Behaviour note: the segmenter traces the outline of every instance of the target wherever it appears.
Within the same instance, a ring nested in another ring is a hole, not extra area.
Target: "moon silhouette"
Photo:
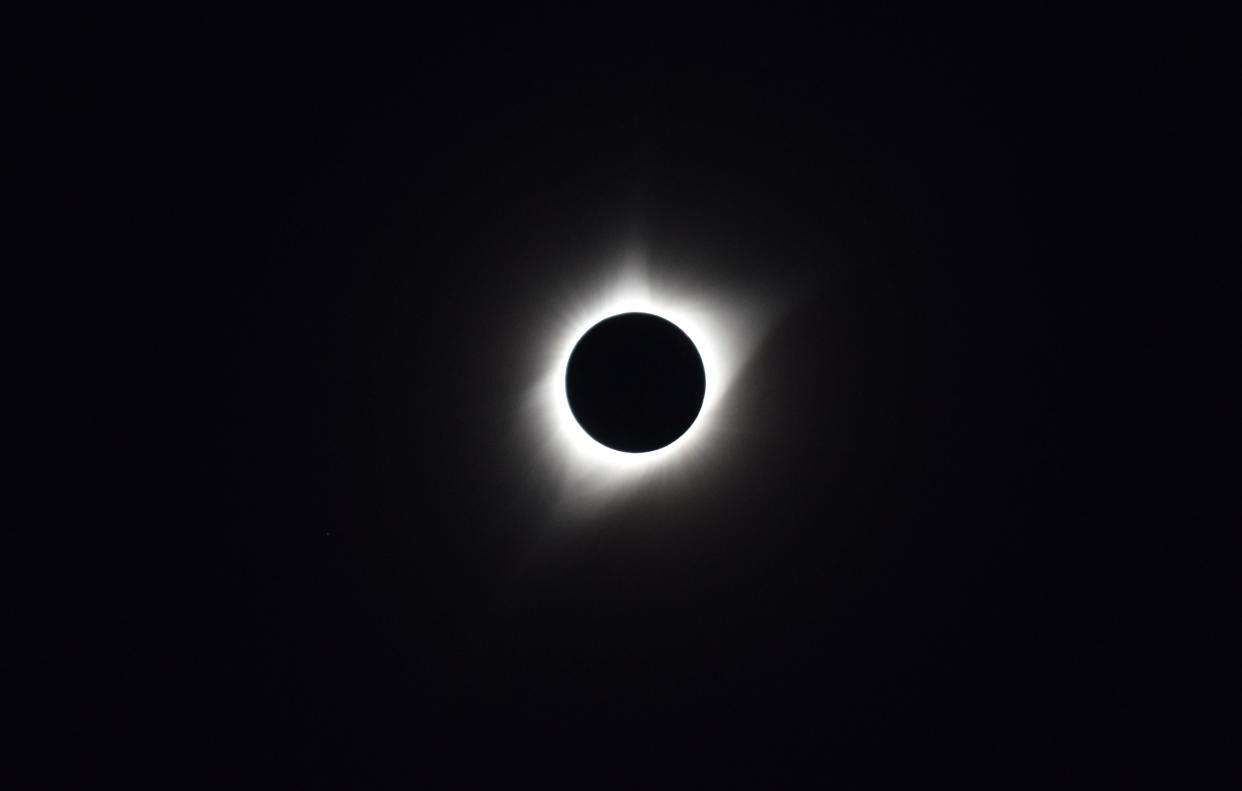
[[[567,399],[575,420],[591,438],[610,449],[631,453],[651,452],[673,443],[692,426],[703,405],[706,381],[702,357],[690,337],[674,323],[653,314],[633,312],[612,316],[594,325],[579,339],[568,360],[565,381]]]

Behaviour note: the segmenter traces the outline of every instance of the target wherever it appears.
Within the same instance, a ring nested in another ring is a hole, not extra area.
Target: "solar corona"
[[[631,257],[620,264],[594,273],[549,299],[548,319],[534,345],[538,350],[534,382],[527,399],[526,437],[534,444],[536,464],[560,490],[560,505],[593,506],[651,480],[667,481],[701,472],[713,451],[720,449],[738,414],[735,379],[760,338],[764,317],[753,301],[680,269],[657,269],[647,261]]]

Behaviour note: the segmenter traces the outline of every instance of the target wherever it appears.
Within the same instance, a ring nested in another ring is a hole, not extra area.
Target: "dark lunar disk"
[[[568,402],[576,420],[593,439],[612,449],[634,453],[656,450],[675,441],[693,424],[702,406],[705,389],[705,373],[701,357],[691,339],[675,325],[659,316],[643,313],[627,313],[608,318],[593,326],[578,342],[569,359],[566,376]]]

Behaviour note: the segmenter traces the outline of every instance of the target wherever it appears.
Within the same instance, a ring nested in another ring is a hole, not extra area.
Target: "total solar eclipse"
[[[706,381],[704,365],[698,349],[688,335],[669,320],[647,313],[632,312],[613,316],[593,325],[576,343],[566,367],[565,385],[568,403],[576,421],[591,438],[610,449],[631,453],[645,453],[665,447],[681,437],[697,419],[704,400]]]

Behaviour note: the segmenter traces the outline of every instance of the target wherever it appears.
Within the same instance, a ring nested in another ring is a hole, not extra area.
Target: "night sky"
[[[1236,362],[1238,293],[1219,281],[1237,246],[1215,240],[1237,216],[1237,184],[1224,179],[1225,120],[1237,99],[1217,21],[1147,11],[910,13],[890,8],[803,18],[615,9],[595,15],[535,10],[370,16],[364,13],[97,12],[51,21],[19,77],[30,144],[14,148],[36,176],[26,203],[48,222],[35,256],[11,263],[9,388],[24,401],[12,447],[31,482],[11,487],[5,554],[14,565],[4,709],[19,733],[2,746],[6,788],[185,786],[292,788],[477,787],[518,784],[887,788],[905,786],[1225,788],[1237,734],[1223,645],[1238,623],[1232,605],[1237,494],[1236,392],[1221,384]],[[709,440],[633,485],[566,477],[529,403],[551,335],[627,255],[686,287],[748,343]]]

